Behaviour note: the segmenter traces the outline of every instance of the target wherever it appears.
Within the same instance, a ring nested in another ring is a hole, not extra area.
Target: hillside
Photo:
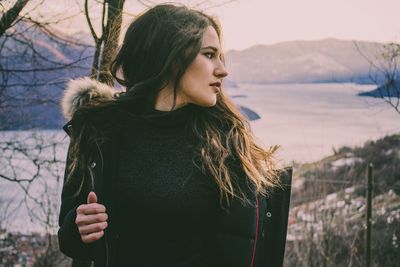
[[[392,189],[396,194],[400,195],[400,134],[397,135],[387,136],[376,141],[370,141],[366,143],[361,147],[342,147],[334,151],[333,155],[312,163],[295,166],[294,189],[292,193],[293,203],[303,203],[305,199],[313,200],[313,189],[318,184],[323,185],[325,194],[333,193],[346,187],[354,186],[360,188],[359,195],[364,195],[364,187],[366,176],[366,170],[368,163],[372,163],[374,167],[375,184],[374,189],[374,194],[377,195],[385,193]]]
[[[317,162],[295,166],[292,193],[292,200],[289,218],[288,237],[286,262],[288,266],[300,266],[299,259],[305,259],[305,266],[317,266],[322,261],[320,255],[329,255],[330,266],[363,266],[365,254],[366,186],[366,170],[368,162],[374,164],[374,178],[372,208],[372,251],[374,266],[392,266],[400,260],[398,249],[400,245],[399,235],[400,215],[400,133],[392,136],[387,136],[379,140],[365,143],[364,146],[355,148],[343,147],[338,150],[331,156]]]

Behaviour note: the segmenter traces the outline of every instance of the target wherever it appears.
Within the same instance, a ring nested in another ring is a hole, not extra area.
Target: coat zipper
[[[253,248],[252,254],[252,258],[251,262],[250,267],[253,267],[254,265],[255,256],[258,236],[259,220],[259,205],[258,198],[256,195],[256,223],[255,238]]]
[[[106,229],[104,231],[105,244],[106,248],[106,267],[108,267],[109,263],[109,252],[108,237]],[[98,143],[95,140],[95,143],[98,149],[100,155],[101,161],[101,177],[104,181],[104,172],[103,174],[104,162],[102,152]]]

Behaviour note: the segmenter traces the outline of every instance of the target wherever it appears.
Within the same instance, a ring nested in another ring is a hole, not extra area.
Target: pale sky
[[[359,40],[385,42],[400,41],[400,0],[238,0],[220,7],[207,9],[206,13],[219,17],[224,33],[224,46],[226,50],[234,49],[241,50],[259,44],[272,44],[285,41],[298,40],[317,40],[327,38],[334,38],[350,40]],[[79,12],[77,2],[83,10],[83,0],[47,0],[45,11],[41,11],[42,15],[48,12],[63,14]],[[90,31],[82,14],[74,22],[70,22],[62,29],[70,32],[79,31]],[[133,0],[126,0],[125,7],[126,16],[124,20],[125,26],[132,18],[128,14],[137,14],[145,8]],[[96,0],[89,0],[92,14],[100,14],[96,9]]]
[[[242,49],[257,44],[271,44],[284,41],[299,40],[312,40],[328,38],[349,39],[387,42],[392,41],[400,41],[400,0],[263,0],[242,0],[220,8],[214,12],[221,18],[225,35],[226,49]]]

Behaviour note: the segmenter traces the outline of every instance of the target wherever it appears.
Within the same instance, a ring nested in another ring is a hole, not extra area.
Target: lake
[[[234,98],[235,102],[252,109],[260,115],[261,119],[252,122],[251,126],[255,135],[259,138],[264,145],[268,146],[277,144],[281,145],[281,151],[279,157],[284,163],[288,164],[292,161],[303,162],[312,162],[332,154],[332,148],[338,148],[342,146],[360,146],[368,140],[375,140],[386,135],[400,132],[400,115],[386,103],[381,100],[368,97],[358,97],[357,93],[371,90],[376,88],[372,85],[360,85],[347,83],[339,84],[288,84],[266,85],[240,84],[238,89],[229,89],[229,95],[247,95],[247,97]]]
[[[375,140],[386,135],[400,132],[400,115],[381,100],[357,96],[357,93],[374,89],[374,85],[338,84],[289,84],[267,85],[239,84],[239,88],[227,89],[227,94],[231,96],[242,96],[233,98],[236,103],[252,109],[260,115],[261,119],[251,122],[252,129],[256,137],[266,146],[278,144],[282,146],[278,158],[282,160],[282,165],[288,165],[291,161],[303,162],[315,161],[332,154],[332,148],[338,148],[342,146],[360,146],[368,140]],[[50,222],[51,226],[48,230],[54,233],[57,228],[57,213],[59,208],[60,190],[68,139],[63,131],[24,131],[20,132],[0,132],[0,139],[2,155],[0,162],[3,174],[26,178],[38,175],[37,179],[19,184],[13,183],[0,178],[0,226],[10,230],[26,232],[33,231],[44,231],[46,222]],[[7,139],[17,147],[17,152],[5,149]],[[36,147],[36,143],[48,145],[45,149],[38,151]],[[37,162],[32,162],[29,157],[39,158]],[[29,197],[25,197],[23,189],[30,193]],[[7,155],[12,157],[11,161],[6,160]]]

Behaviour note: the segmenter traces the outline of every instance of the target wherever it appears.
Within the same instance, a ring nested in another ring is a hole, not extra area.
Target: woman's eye
[[[214,53],[206,53],[204,54],[207,58],[212,59],[214,57]]]

